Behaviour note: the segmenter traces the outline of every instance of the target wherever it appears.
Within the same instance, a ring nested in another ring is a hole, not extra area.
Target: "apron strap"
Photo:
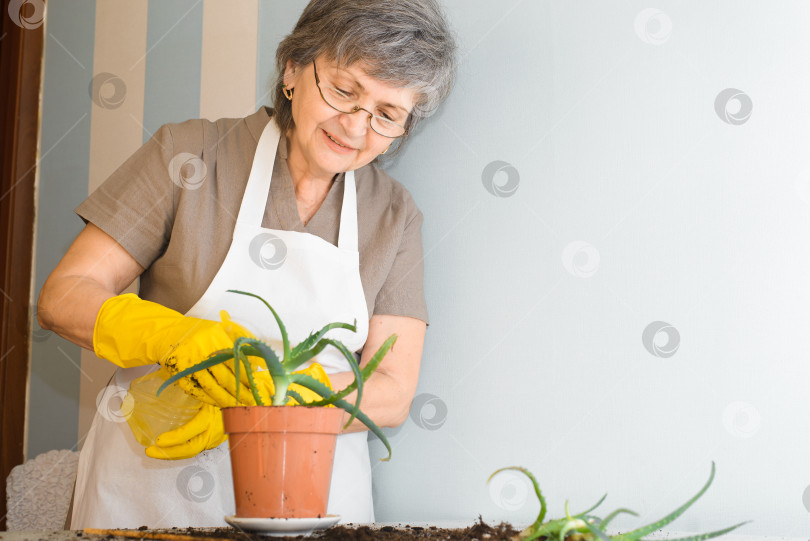
[[[237,223],[244,223],[248,225],[261,225],[269,195],[271,180],[275,158],[280,138],[280,131],[271,117],[264,129],[258,143],[248,181],[237,219]]]
[[[338,241],[338,247],[345,250],[358,251],[358,233],[356,193],[356,188],[354,171],[347,171],[344,177],[344,191],[342,207],[340,217],[340,225]]]

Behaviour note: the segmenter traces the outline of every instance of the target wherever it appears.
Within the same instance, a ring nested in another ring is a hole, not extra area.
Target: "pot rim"
[[[343,427],[344,410],[337,408],[295,406],[235,406],[222,409],[222,413],[225,433],[234,434],[253,432],[286,433],[302,433],[341,434]]]

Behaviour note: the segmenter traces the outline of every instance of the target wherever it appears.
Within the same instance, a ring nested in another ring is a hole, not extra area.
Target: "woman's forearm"
[[[78,236],[46,281],[40,293],[37,309],[37,317],[41,327],[55,332],[64,338],[82,347],[93,350],[93,334],[96,318],[102,305],[107,299],[120,293],[141,274],[144,270],[130,254],[111,237],[89,222]]]
[[[376,424],[381,427],[394,427],[400,425],[407,417],[412,398],[412,394],[398,384],[396,380],[382,372],[374,372],[365,384],[360,408]],[[354,381],[354,376],[352,372],[342,372],[329,375],[332,386],[336,391],[344,388]],[[356,432],[368,430],[367,426],[355,419],[348,428],[344,429],[344,433]],[[344,399],[354,405],[357,396],[355,391]],[[344,425],[349,419],[351,414],[344,412]]]
[[[39,325],[44,329],[51,330],[66,339],[82,347],[93,351],[93,332],[97,315],[103,303],[116,294],[91,278],[83,276],[63,276],[49,278],[43,287],[38,301],[37,314]]]
[[[368,337],[363,349],[360,365],[365,367],[374,354],[391,335],[396,335],[397,339],[377,369],[369,378],[364,387],[360,408],[376,424],[381,427],[396,427],[406,420],[417,385],[426,328],[426,324],[421,320],[403,316],[383,315],[375,315],[370,318]],[[354,374],[349,371],[329,375],[333,387],[337,392],[354,382]],[[355,420],[344,432],[353,432],[367,430],[364,424]],[[357,399],[354,391],[344,399],[352,404]],[[351,415],[344,413],[344,425]]]

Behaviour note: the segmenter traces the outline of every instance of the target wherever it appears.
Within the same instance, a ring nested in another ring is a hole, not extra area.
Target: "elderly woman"
[[[76,210],[87,224],[43,286],[39,304],[39,323],[119,366],[103,400],[124,395],[131,383],[154,371],[173,347],[184,345],[202,357],[228,345],[228,320],[220,321],[220,309],[266,341],[280,338],[261,303],[226,291],[232,289],[248,290],[270,300],[297,339],[327,322],[357,320],[357,332],[341,335],[348,347],[361,353],[361,367],[391,333],[399,335],[396,345],[368,382],[363,399],[363,409],[377,425],[393,427],[405,421],[417,382],[427,318],[422,282],[421,214],[407,190],[374,164],[380,155],[398,151],[417,125],[448,95],[453,75],[455,45],[435,0],[311,0],[291,34],[279,44],[274,106],[240,119],[194,120],[164,126]],[[219,409],[208,404],[209,420],[197,431],[185,427],[144,450],[124,421],[97,413],[82,452],[74,497],[71,527],[217,526],[234,510],[230,468]],[[373,522],[370,466],[364,425],[354,421],[338,439],[328,511],[348,522]],[[342,388],[354,379],[344,360],[324,354],[318,356],[335,388]],[[120,293],[140,275],[139,296]],[[189,481],[201,485],[189,491]]]

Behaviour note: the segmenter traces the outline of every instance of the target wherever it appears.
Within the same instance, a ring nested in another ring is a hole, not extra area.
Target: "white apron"
[[[270,303],[284,321],[293,346],[324,325],[333,321],[357,322],[357,334],[344,329],[331,330],[327,336],[343,341],[350,351],[358,351],[367,339],[369,318],[359,272],[356,190],[353,171],[346,174],[338,246],[308,233],[261,228],[280,133],[273,120],[269,121],[260,138],[229,252],[208,289],[186,315],[219,321],[219,310],[226,309],[233,319],[267,342],[282,338],[271,312],[257,299],[225,291],[231,288],[258,294]],[[123,419],[97,413],[81,452],[75,491],[71,528],[149,528],[227,526],[222,517],[235,513],[228,442],[189,459],[171,461],[148,458]],[[341,515],[341,522],[365,523],[374,521],[367,431],[338,436],[328,507],[328,513]],[[133,380],[156,369],[156,365],[117,370],[101,401],[105,404],[112,394],[122,395]],[[331,346],[316,357],[328,374],[350,370],[347,361]]]

